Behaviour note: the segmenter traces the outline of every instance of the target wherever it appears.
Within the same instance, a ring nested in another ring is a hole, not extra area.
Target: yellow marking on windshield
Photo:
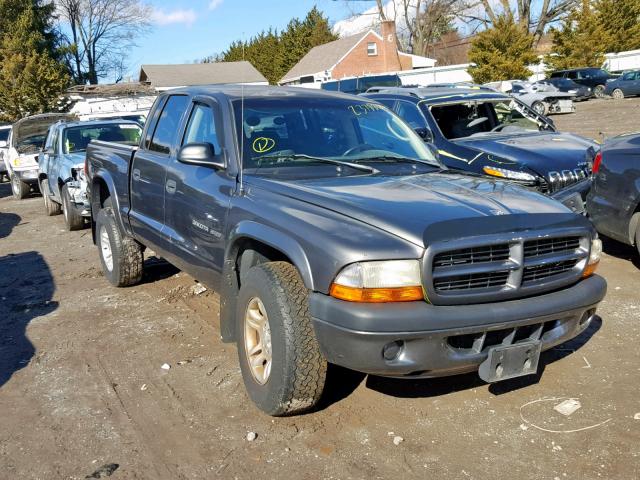
[[[358,116],[365,115],[371,112],[386,109],[381,105],[373,103],[366,103],[364,104],[359,104],[351,105],[347,107],[354,115]]]
[[[252,145],[252,149],[257,153],[265,153],[271,150],[275,147],[275,142],[272,138],[262,137],[258,137],[253,141]]]
[[[467,163],[469,163],[469,161],[463,158],[459,157],[444,150],[438,150],[439,154],[442,155]]]

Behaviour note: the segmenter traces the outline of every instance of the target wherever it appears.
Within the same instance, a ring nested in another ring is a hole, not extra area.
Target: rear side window
[[[0,141],[7,141],[9,137],[10,129],[4,129],[0,130]]]
[[[193,109],[188,122],[183,143],[184,145],[194,143],[210,143],[214,148],[216,155],[220,154],[221,150],[220,144],[218,140],[218,135],[214,119],[213,110],[210,106],[200,103],[196,103]]]
[[[188,96],[178,95],[174,95],[169,98],[165,105],[157,123],[154,134],[149,145],[149,150],[166,154],[170,153],[171,148],[175,143],[178,133],[178,129],[180,124],[180,120],[188,104],[189,100]]]

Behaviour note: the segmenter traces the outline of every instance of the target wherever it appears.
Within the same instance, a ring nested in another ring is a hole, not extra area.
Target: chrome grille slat
[[[434,259],[434,267],[443,267],[464,264],[482,263],[486,262],[503,261],[509,259],[509,244],[505,243],[504,244],[492,245],[455,250],[438,254]]]

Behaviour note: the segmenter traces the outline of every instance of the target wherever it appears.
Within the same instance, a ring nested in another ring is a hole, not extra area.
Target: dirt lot
[[[64,232],[61,217],[44,217],[41,197],[18,202],[10,198],[9,184],[0,187],[0,464],[0,478],[23,479],[99,478],[111,473],[114,479],[269,478],[333,479],[426,478],[636,479],[640,477],[640,262],[633,249],[608,241],[600,272],[609,281],[609,293],[599,312],[601,319],[580,337],[543,355],[542,376],[489,386],[473,375],[422,381],[404,381],[368,377],[336,368],[330,371],[332,384],[319,412],[295,418],[273,419],[257,412],[244,393],[234,347],[218,341],[218,298],[213,292],[193,293],[194,279],[153,258],[147,258],[147,275],[143,285],[127,289],[111,289],[101,275],[89,231]],[[640,118],[640,100],[617,103],[598,101],[578,105],[578,114],[555,118],[561,128],[594,136],[605,128],[607,134],[634,129]],[[566,398],[577,398],[583,407],[566,418],[552,408]],[[252,443],[245,439],[250,431],[259,435]],[[405,441],[394,446],[393,436],[401,436]]]

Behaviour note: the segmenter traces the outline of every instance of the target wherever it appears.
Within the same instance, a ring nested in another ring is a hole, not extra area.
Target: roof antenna
[[[239,195],[244,195],[243,180],[243,170],[244,148],[245,141],[244,136],[244,82],[244,70],[242,70],[241,93],[241,115],[240,136],[241,140],[240,145],[240,160],[239,165],[240,169],[239,174]],[[242,61],[245,62],[245,34],[243,31],[242,36]]]

